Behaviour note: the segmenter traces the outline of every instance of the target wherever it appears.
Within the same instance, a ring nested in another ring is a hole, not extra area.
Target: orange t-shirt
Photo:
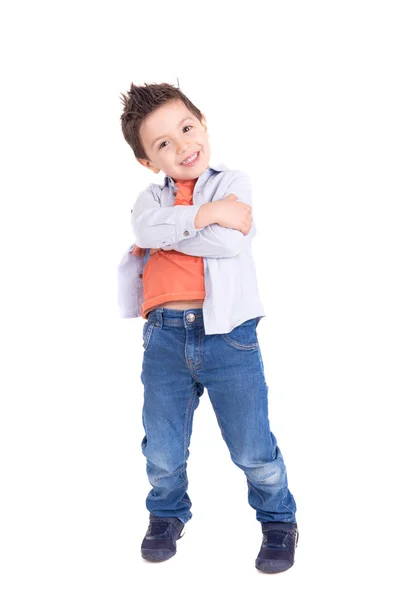
[[[157,306],[169,302],[183,300],[200,300],[205,298],[204,269],[203,257],[187,255],[175,250],[159,250],[148,259],[143,272],[143,302],[141,306],[141,313],[143,318],[147,319],[148,312]],[[173,205],[193,205],[193,192],[197,179],[191,180],[179,180],[174,180],[178,189]]]

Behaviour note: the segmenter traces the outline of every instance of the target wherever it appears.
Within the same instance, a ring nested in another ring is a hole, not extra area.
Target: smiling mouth
[[[199,151],[197,151],[187,159],[181,163],[180,164],[185,166],[188,165],[189,165],[195,161],[196,161],[199,155]]]

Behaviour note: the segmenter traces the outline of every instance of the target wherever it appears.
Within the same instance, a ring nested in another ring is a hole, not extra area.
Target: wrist
[[[200,229],[212,224],[217,223],[217,208],[214,202],[210,202],[202,205],[197,213],[195,218],[194,223],[196,229]]]

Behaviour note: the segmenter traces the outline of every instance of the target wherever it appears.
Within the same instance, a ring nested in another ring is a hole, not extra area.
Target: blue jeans
[[[144,388],[143,423],[145,435],[142,442],[142,451],[146,459],[147,475],[152,487],[146,499],[146,506],[149,512],[159,517],[176,517],[185,523],[192,517],[190,499],[187,492],[188,482],[186,470],[194,412],[206,387],[222,434],[234,463],[245,472],[248,489],[248,502],[256,510],[256,519],[261,522],[274,521],[296,523],[296,503],[288,488],[286,468],[274,434],[270,430],[268,412],[268,387],[265,380],[263,363],[256,330],[260,318],[250,319],[233,329],[230,333],[205,335],[202,308],[178,310],[163,307],[151,311],[143,327],[143,360],[141,378]]]

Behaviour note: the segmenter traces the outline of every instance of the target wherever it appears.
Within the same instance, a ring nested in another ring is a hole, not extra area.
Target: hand
[[[145,256],[146,250],[146,248],[142,248],[138,246],[135,244],[133,249],[131,252],[136,256],[141,257]],[[153,248],[151,249],[150,250],[150,255],[152,255],[162,249],[160,248]]]
[[[136,256],[141,257],[145,256],[146,249],[140,247],[135,244],[133,249],[131,252]]]
[[[252,207],[245,203],[238,201],[238,197],[234,194],[230,194],[222,199],[211,203],[215,206],[217,222],[221,226],[238,230],[245,234],[248,234],[252,225]]]

